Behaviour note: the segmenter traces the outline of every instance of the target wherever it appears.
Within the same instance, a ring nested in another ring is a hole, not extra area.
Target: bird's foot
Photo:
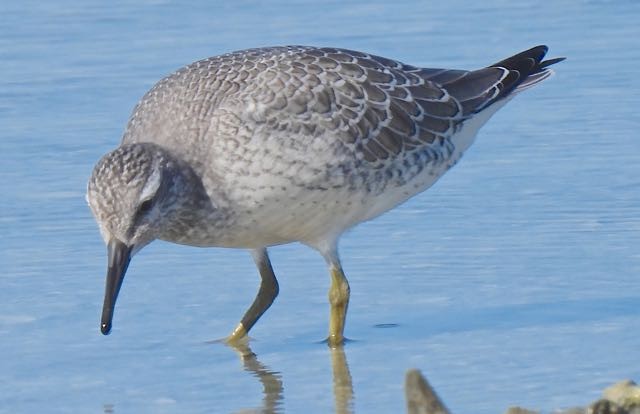
[[[224,340],[225,343],[232,346],[237,345],[242,345],[248,343],[248,333],[246,329],[242,323],[239,323],[233,332],[227,337]]]
[[[345,344],[350,342],[354,342],[354,340],[347,338],[342,335],[329,335],[323,342],[327,344],[330,348],[334,349],[335,348],[342,348]]]

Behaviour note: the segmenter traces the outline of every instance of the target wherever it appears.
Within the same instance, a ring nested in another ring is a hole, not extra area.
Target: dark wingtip
[[[110,332],[112,327],[111,323],[102,323],[101,326],[101,331],[104,336],[109,335]]]
[[[509,69],[516,69],[524,64],[523,63],[529,61],[530,59],[534,61],[532,67],[533,67],[540,63],[548,51],[548,47],[545,45],[539,45],[516,54],[493,64],[488,67],[503,67]],[[528,66],[530,64],[524,63]]]
[[[518,53],[492,65],[489,67],[498,67],[506,69],[510,72],[502,82],[503,88],[498,98],[499,99],[509,95],[514,90],[523,85],[527,88],[549,76],[534,76],[538,74],[551,73],[547,67],[564,60],[564,57],[555,58],[543,60],[549,48],[545,45],[538,45],[522,52]]]
[[[539,61],[541,61],[548,52],[549,49],[547,45],[539,45],[521,53],[523,55],[530,55],[537,56]]]
[[[547,45],[539,45],[507,58],[490,66],[491,67],[503,67],[510,70],[518,70],[523,75],[522,79],[531,74],[536,73],[549,66],[567,59],[564,57],[554,58],[546,60],[543,60],[549,49]]]
[[[459,76],[442,84],[445,89],[461,103],[465,115],[479,112],[496,102],[510,95],[515,91],[519,92],[536,84],[552,75],[553,71],[547,67],[564,60],[564,57],[555,58],[544,60],[545,56],[549,49],[546,45],[538,45],[516,54],[493,64],[484,69],[468,72],[462,72],[464,76]]]
[[[544,61],[539,64],[539,68],[541,69],[560,62],[566,60],[566,57],[559,57],[557,58],[549,59]]]

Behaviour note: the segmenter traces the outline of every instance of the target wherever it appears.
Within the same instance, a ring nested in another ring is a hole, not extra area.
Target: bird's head
[[[124,145],[105,155],[95,166],[87,187],[87,200],[100,229],[103,238],[108,248],[108,266],[105,296],[101,324],[101,332],[106,335],[110,332],[115,303],[131,257],[142,248],[155,239],[159,238],[170,228],[182,219],[180,211],[185,211],[184,206],[191,198],[187,193],[190,189],[179,162],[171,157],[167,152],[157,145],[145,143]]]

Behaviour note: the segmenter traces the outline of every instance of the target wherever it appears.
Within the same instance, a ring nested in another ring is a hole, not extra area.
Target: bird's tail
[[[427,80],[435,81],[460,103],[465,115],[469,115],[480,112],[496,103],[512,96],[537,84],[553,74],[549,66],[565,59],[559,58],[543,60],[548,50],[547,46],[541,45],[519,53],[482,69],[470,71],[448,70],[440,70],[426,77]]]
[[[502,96],[506,96],[512,93],[517,93],[527,89],[533,86],[554,74],[554,71],[548,67],[566,59],[563,57],[543,60],[549,48],[544,45],[540,45],[517,54],[489,66],[490,67],[507,69],[510,73],[502,80],[503,88],[500,94]]]

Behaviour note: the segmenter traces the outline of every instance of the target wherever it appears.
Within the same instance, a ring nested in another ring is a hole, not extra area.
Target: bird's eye
[[[147,199],[141,203],[138,209],[138,214],[145,214],[149,212],[151,210],[152,206],[152,199]]]

